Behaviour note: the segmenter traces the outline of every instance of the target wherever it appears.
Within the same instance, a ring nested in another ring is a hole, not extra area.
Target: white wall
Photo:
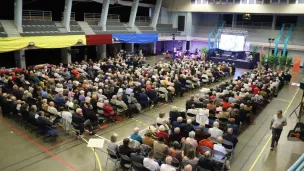
[[[193,52],[195,52],[196,49],[200,50],[204,47],[208,47],[208,42],[202,41],[191,41],[190,47],[190,51]]]
[[[158,23],[165,24],[172,24],[171,20],[170,22],[171,18],[170,20],[171,16],[171,13],[169,13],[167,8],[162,7],[160,12],[159,21]]]
[[[255,14],[253,13],[275,14],[304,14],[304,4],[277,5],[275,4],[271,5],[255,4],[239,5],[241,4],[220,4],[216,5],[210,4],[205,4],[201,5],[195,4],[191,4],[190,0],[167,0],[169,11],[186,12],[208,12],[229,13],[250,13]]]

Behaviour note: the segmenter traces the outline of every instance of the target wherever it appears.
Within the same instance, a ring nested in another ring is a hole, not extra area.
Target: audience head
[[[195,133],[196,132],[192,131],[190,132],[189,133],[189,138],[194,138],[195,137]]]
[[[158,142],[165,142],[165,140],[163,136],[161,136],[158,138]]]
[[[152,137],[153,132],[151,130],[147,130],[145,136],[150,137]]]
[[[177,120],[177,122],[181,123],[183,120],[183,118],[182,117],[178,117]]]
[[[81,108],[77,108],[76,111],[77,114],[81,116],[82,116],[83,112],[82,114],[82,109]]]
[[[115,133],[113,134],[112,135],[110,139],[112,143],[115,143],[117,140],[118,135]]]
[[[190,159],[194,159],[195,157],[195,153],[196,153],[194,149],[192,148],[188,150],[187,154],[187,158]]]
[[[166,115],[164,114],[166,113],[162,112],[160,113],[159,114],[159,118],[162,118]]]
[[[180,129],[181,128],[177,127],[175,128],[174,129],[174,133],[179,134],[180,133]]]
[[[217,139],[217,142],[220,144],[222,144],[224,140],[220,135]]]
[[[135,127],[134,130],[134,134],[138,134],[140,130],[138,127]]]
[[[187,122],[187,124],[192,124],[192,120],[190,119],[188,119]]]
[[[232,128],[228,128],[227,131],[228,134],[231,135],[233,134],[233,129]]]
[[[184,167],[184,171],[192,171],[192,166],[189,164]]]
[[[210,151],[206,151],[204,154],[204,155],[206,159],[210,159],[211,158],[211,154]]]
[[[171,165],[172,163],[172,158],[173,157],[169,156],[167,158],[166,156],[165,162],[166,160],[166,164]]]
[[[176,150],[177,148],[178,150],[180,146],[179,142],[175,141],[174,141],[172,145],[172,147]]]
[[[219,128],[219,122],[216,121],[213,123],[213,127],[218,128]]]
[[[129,138],[125,138],[123,141],[123,146],[128,147],[130,142],[130,139]]]
[[[150,159],[154,159],[154,151],[152,149],[148,154],[148,156]]]

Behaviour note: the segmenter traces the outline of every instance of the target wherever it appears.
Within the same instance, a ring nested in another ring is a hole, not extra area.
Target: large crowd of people
[[[227,77],[235,72],[235,68],[233,64],[207,62],[198,60],[181,60],[166,62],[159,62],[154,65],[148,64],[143,57],[125,57],[118,54],[116,58],[111,58],[96,62],[90,60],[81,62],[70,63],[66,66],[62,65],[48,65],[30,68],[19,73],[9,73],[0,76],[0,105],[4,117],[21,118],[22,124],[36,126],[39,132],[49,134],[58,123],[62,123],[65,130],[70,132],[72,128],[78,130],[77,135],[81,138],[84,133],[94,134],[94,130],[104,123],[119,119],[124,116],[131,117],[134,113],[138,113],[144,108],[151,108],[161,101],[172,102],[177,97],[183,97],[184,93],[200,87],[204,84],[215,82]],[[177,108],[173,108],[168,120],[162,112],[157,119],[154,129],[149,130],[143,138],[138,134],[139,130],[136,128],[131,136],[134,148],[129,147],[130,139],[125,139],[122,146],[115,145],[117,135],[110,139],[114,142],[110,147],[118,156],[123,155],[130,157],[142,154],[142,149],[137,149],[142,143],[153,149],[146,153],[142,161],[138,162],[150,170],[166,170],[178,161],[182,163],[188,169],[197,167],[200,162],[213,168],[218,166],[212,162],[214,157],[222,159],[211,152],[216,149],[226,155],[226,149],[221,145],[228,141],[232,143],[234,148],[237,143],[237,136],[240,127],[246,123],[254,124],[253,118],[258,112],[258,108],[277,94],[280,87],[290,78],[288,74],[274,72],[270,70],[254,70],[246,73],[228,82],[224,82],[215,88],[201,90],[202,94],[194,95],[186,103],[187,112],[180,112]],[[121,163],[123,168],[128,162],[122,158]],[[206,152],[202,146],[207,147],[211,150]],[[225,167],[229,169],[229,162],[227,162]],[[154,158],[158,159],[156,164]]]

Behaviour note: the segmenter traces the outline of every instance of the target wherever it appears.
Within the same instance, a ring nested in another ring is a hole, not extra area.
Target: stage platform
[[[248,62],[247,60],[237,59],[236,60],[223,57],[210,57],[210,60],[217,63],[220,62],[230,63],[230,64],[234,63],[237,69],[238,68],[249,69],[253,69],[255,67],[256,63],[257,62]]]

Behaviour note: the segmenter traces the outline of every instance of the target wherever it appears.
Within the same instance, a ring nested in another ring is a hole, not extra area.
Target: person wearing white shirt
[[[64,111],[61,112],[63,126],[64,130],[68,132],[72,130],[72,124],[71,126],[72,118],[72,114],[73,113],[69,112],[68,106],[65,106]]]
[[[166,164],[162,164],[160,168],[160,171],[176,171],[176,170],[172,165],[172,158],[173,157],[169,156],[167,157],[166,158]]]
[[[213,128],[210,128],[208,131],[208,133],[212,134],[211,135],[211,137],[217,138],[223,135],[223,131],[219,129],[219,122],[215,121],[213,124]]]
[[[154,156],[154,152],[153,150],[149,153],[147,158],[144,158],[143,162],[143,166],[150,170],[151,171],[159,171],[160,168],[158,163],[155,161]]]
[[[214,144],[213,149],[214,150],[219,151],[225,155],[223,156],[224,155],[214,154],[214,156],[215,158],[219,160],[222,160],[225,156],[227,153],[225,148],[222,144],[224,140],[220,135],[217,139],[217,144]],[[227,170],[228,169],[229,171],[230,167],[230,163],[229,160],[226,160],[225,166]]]
[[[283,129],[283,127],[287,125],[287,121],[285,117],[282,115],[282,111],[280,110],[279,110],[276,115],[274,115],[272,119],[270,124],[270,128],[272,131],[272,137],[271,146],[271,150],[273,150],[275,144],[278,144],[278,142],[280,138],[281,133]]]
[[[195,119],[197,123],[201,124],[199,125],[204,125],[209,124],[209,117],[208,119],[209,115],[209,109],[203,108],[204,109],[199,109],[198,112],[197,116],[196,114],[196,119]]]

